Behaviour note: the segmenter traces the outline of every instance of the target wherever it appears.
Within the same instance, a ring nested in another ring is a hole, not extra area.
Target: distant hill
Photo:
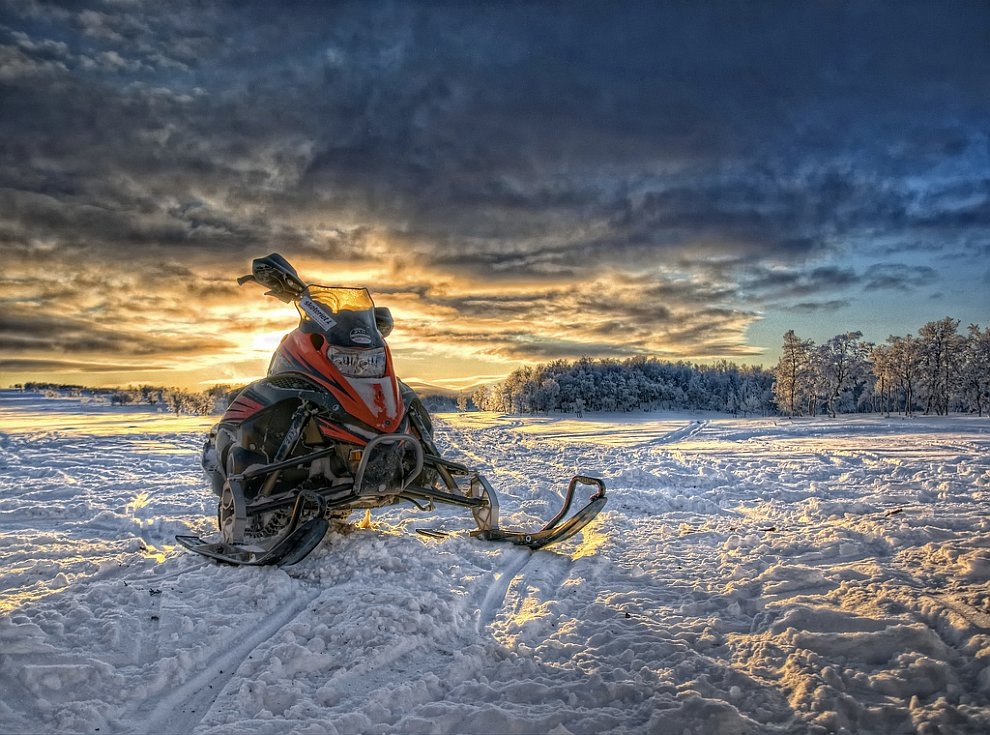
[[[488,381],[471,382],[473,383],[459,387],[441,386],[427,381],[416,378],[412,378],[407,380],[403,378],[403,382],[410,386],[419,396],[440,396],[455,399],[460,395],[466,394],[470,396],[480,387],[491,385],[500,381],[495,379]]]

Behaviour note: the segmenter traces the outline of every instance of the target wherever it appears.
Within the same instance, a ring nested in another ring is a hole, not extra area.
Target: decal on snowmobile
[[[225,420],[243,421],[257,413],[265,407],[265,404],[241,392],[234,400],[225,412],[224,417]]]
[[[347,444],[352,444],[361,446],[365,444],[377,434],[370,431],[366,435],[356,427],[345,427],[338,423],[325,419],[317,419],[317,425],[322,436],[326,438],[339,440]]]
[[[279,362],[285,371],[301,373],[328,389],[344,410],[365,423],[382,431],[394,431],[401,419],[404,408],[394,373],[390,354],[386,351],[386,377],[381,379],[352,378],[349,382],[330,361],[326,359],[325,354],[314,348],[308,335],[298,331],[290,334],[278,348],[278,353],[285,359]],[[374,383],[385,399],[385,410],[381,411],[376,405]]]
[[[299,307],[312,319],[324,329],[330,331],[337,323],[324,309],[321,305],[317,303],[308,297],[304,297],[299,300]]]
[[[470,534],[479,539],[514,543],[534,549],[565,540],[580,532],[607,503],[603,481],[578,475],[571,479],[559,513],[541,529],[530,533],[500,528],[498,499],[492,486],[476,471],[440,456],[432,437],[432,421],[414,391],[398,382],[385,336],[393,329],[389,310],[376,308],[367,289],[305,284],[285,258],[275,253],[254,261],[252,274],[238,279],[238,283],[258,282],[270,290],[266,294],[299,307],[301,324],[283,338],[271,360],[268,375],[242,390],[207,436],[201,463],[218,498],[219,541],[206,541],[194,536],[175,536],[185,548],[214,559],[238,565],[293,564],[303,559],[321,542],[332,520],[344,520],[352,510],[365,510],[407,501],[426,511],[439,502],[469,509],[478,528]],[[598,489],[581,509],[570,512],[577,485],[590,485]],[[432,539],[446,535],[430,531]]]

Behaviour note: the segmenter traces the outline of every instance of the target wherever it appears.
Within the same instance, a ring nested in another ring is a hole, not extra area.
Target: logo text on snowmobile
[[[331,330],[337,323],[325,310],[322,306],[307,296],[299,300],[300,308],[314,321],[325,330]]]

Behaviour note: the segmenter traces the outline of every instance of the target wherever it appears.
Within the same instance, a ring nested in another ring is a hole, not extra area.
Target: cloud
[[[903,264],[884,263],[871,266],[866,270],[865,277],[864,290],[868,291],[879,290],[892,290],[909,291],[918,288],[932,285],[940,279],[939,273],[933,268],[928,266],[910,266]]]
[[[747,342],[747,328],[771,305],[801,310],[855,307],[850,291],[862,287],[894,295],[933,284],[934,269],[898,263],[904,253],[954,253],[980,264],[988,209],[986,120],[990,114],[990,49],[984,39],[985,8],[964,1],[949,14],[922,2],[861,4],[767,3],[757,8],[691,4],[426,6],[411,4],[289,4],[273,16],[269,3],[249,2],[233,7],[182,2],[84,6],[9,2],[0,41],[0,251],[4,267],[0,299],[20,325],[7,325],[5,346],[35,355],[47,350],[99,350],[160,362],[157,355],[229,355],[251,327],[276,329],[280,322],[231,285],[252,258],[276,250],[327,275],[359,276],[437,323],[414,333],[447,347],[528,360],[567,354],[747,355],[760,350]],[[41,321],[31,315],[43,302],[51,312]]]
[[[850,306],[852,301],[841,299],[832,300],[817,302],[804,302],[788,305],[787,310],[791,312],[811,314],[825,312],[833,312]]]
[[[124,373],[138,369],[142,371],[162,371],[172,369],[168,366],[140,363],[104,363],[51,359],[9,358],[0,358],[0,371],[6,371],[14,373]]]
[[[213,354],[225,348],[233,348],[237,345],[231,341],[194,335],[164,334],[153,325],[144,326],[134,321],[113,324],[113,320],[74,318],[64,315],[36,315],[13,311],[0,318],[0,348],[9,353],[53,352],[62,355],[111,355],[138,358],[155,356],[159,360],[165,355],[177,360],[194,355]]]

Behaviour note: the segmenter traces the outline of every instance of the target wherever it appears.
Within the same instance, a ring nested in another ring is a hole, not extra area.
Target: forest
[[[585,411],[685,410],[715,411],[745,415],[765,415],[776,412],[773,403],[773,373],[758,367],[740,366],[723,361],[710,366],[668,362],[646,357],[636,357],[621,361],[609,359],[597,360],[585,357],[574,362],[561,360],[516,370],[502,383],[477,389],[471,397],[473,404],[482,410],[527,413],[563,411],[580,415]]]
[[[961,335],[958,320],[948,317],[922,325],[917,335],[891,336],[882,344],[869,343],[859,331],[842,333],[820,344],[801,338],[790,329],[784,336],[782,355],[773,370],[721,361],[711,365],[669,362],[645,357],[617,360],[583,358],[573,362],[559,361],[518,369],[498,384],[477,389],[470,400],[479,409],[517,413],[657,410],[715,411],[736,415],[810,415],[869,412],[946,415],[951,412],[984,414],[990,404],[990,329],[972,325]]]

